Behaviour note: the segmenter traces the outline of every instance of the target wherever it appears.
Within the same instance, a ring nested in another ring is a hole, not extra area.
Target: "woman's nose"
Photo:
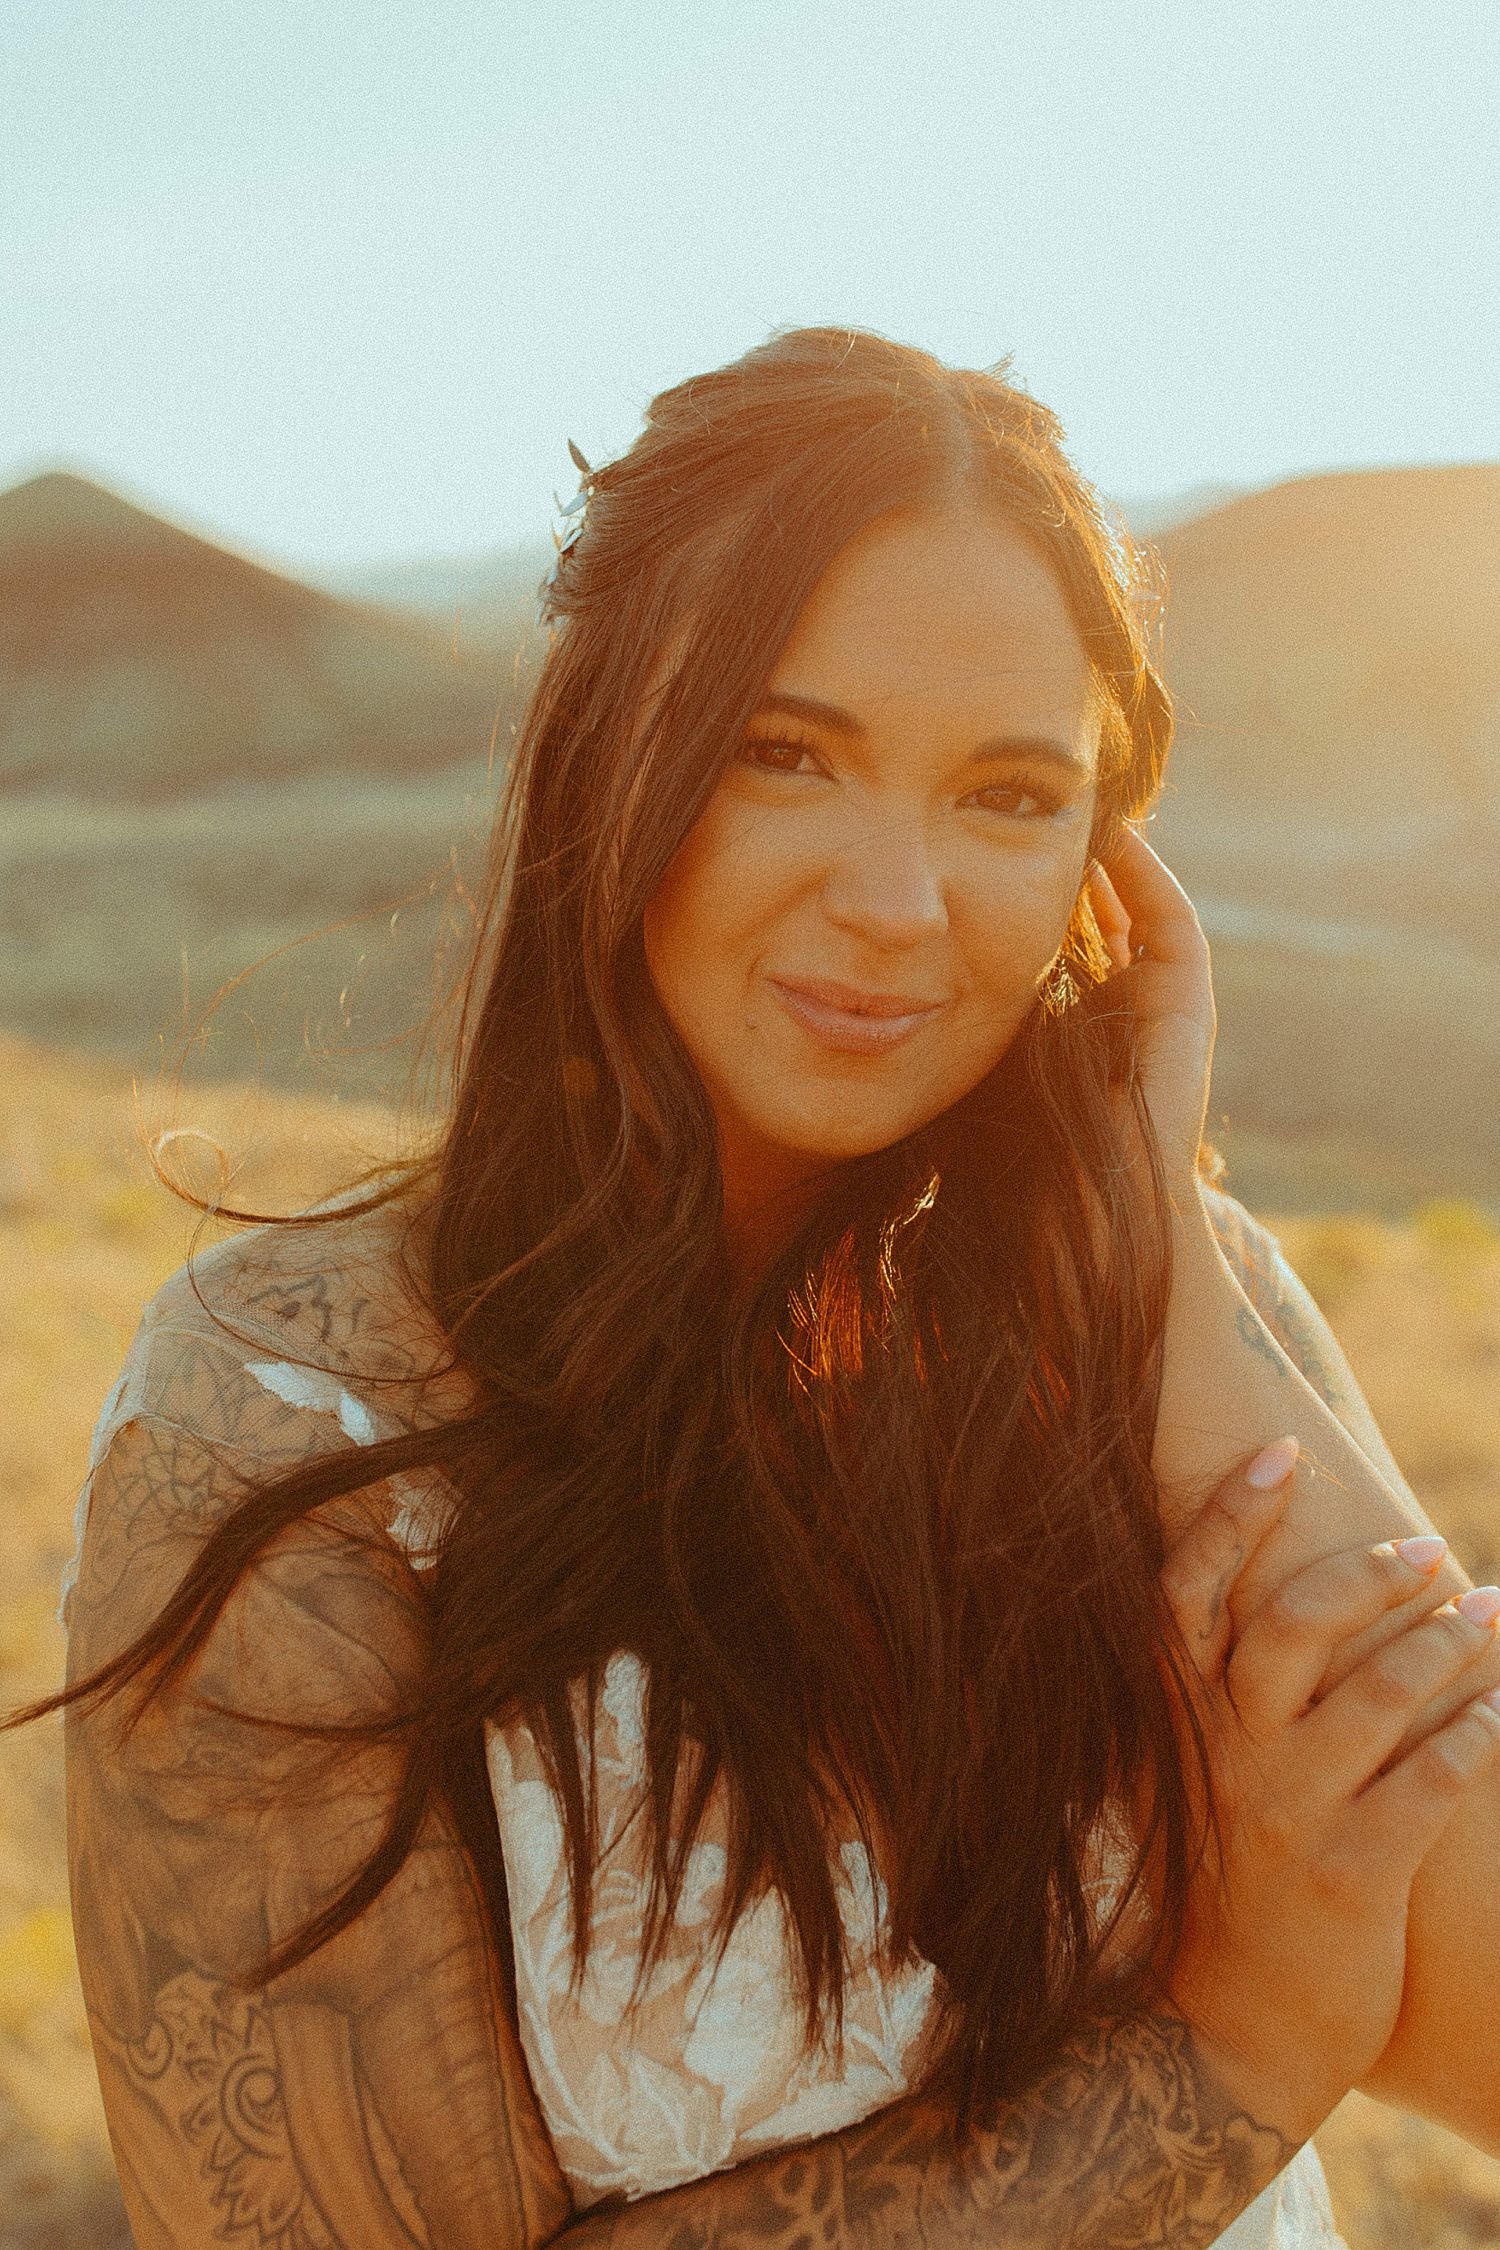
[[[918,817],[872,818],[844,841],[829,865],[824,888],[824,908],[832,922],[881,947],[910,949],[946,929],[947,911],[942,880],[923,821]]]

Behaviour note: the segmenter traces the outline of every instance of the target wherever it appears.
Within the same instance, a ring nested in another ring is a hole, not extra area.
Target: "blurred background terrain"
[[[161,519],[89,479],[55,470],[0,494],[0,1459],[11,1514],[0,1628],[0,1696],[11,1705],[58,1677],[62,1641],[51,1613],[92,1425],[145,1299],[186,1254],[191,1215],[151,1178],[141,1137],[171,1127],[217,1135],[237,1168],[227,1198],[281,1211],[324,1192],[361,1158],[395,1148],[413,1052],[445,941],[459,947],[516,721],[539,654],[533,608],[548,549],[307,580],[273,571]],[[1489,922],[1500,844],[1500,466],[1332,474],[1125,511],[1160,564],[1165,660],[1181,723],[1153,838],[1198,903],[1213,944],[1221,1018],[1212,1118],[1235,1192],[1274,1225],[1336,1327],[1412,1483],[1476,1580],[1500,1574],[1500,971]],[[66,1900],[58,1728],[0,1742],[0,2250],[114,2250],[125,2243],[76,1987]],[[1351,2096],[1318,2138],[1353,2250],[1500,2243],[1500,2166],[1434,2126]],[[207,1146],[188,1138],[177,1153],[199,1193],[218,1185]]]
[[[309,584],[239,557],[72,473],[51,471],[0,496],[0,1026],[149,1068],[228,979],[291,946],[231,997],[194,1052],[194,1080],[255,1074],[286,1091],[324,1086],[317,1054],[338,1048],[340,1091],[388,1099],[405,1065],[399,1037],[426,1009],[435,939],[481,868],[490,815],[538,647],[533,608],[547,548]],[[1305,476],[1151,524],[1166,589],[1163,647],[1180,726],[1152,838],[1196,900],[1213,944],[1221,1013],[1212,1120],[1244,1195],[1283,1209],[1400,1211],[1425,1196],[1500,1196],[1500,964],[1491,905],[1500,866],[1500,464]]]

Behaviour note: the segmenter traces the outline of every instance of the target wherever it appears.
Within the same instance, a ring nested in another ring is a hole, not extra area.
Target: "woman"
[[[140,2250],[216,2240],[483,2250],[544,2243],[1335,2243],[1309,2134],[1356,2082],[1495,2141],[1500,2039],[1453,1929],[1490,1961],[1500,1777],[1492,1589],[1466,1599],[1310,1301],[1245,1212],[1211,1185],[1201,1143],[1214,1024],[1207,951],[1187,900],[1134,828],[1159,785],[1170,727],[1129,570],[1046,411],[1010,385],[853,330],[806,330],[661,396],[631,451],[587,480],[547,598],[555,634],[517,747],[438,1145],[322,1209],[219,1245],[153,1298],[96,1433],[70,1617],[69,1782],[75,1920],[105,2103]]]

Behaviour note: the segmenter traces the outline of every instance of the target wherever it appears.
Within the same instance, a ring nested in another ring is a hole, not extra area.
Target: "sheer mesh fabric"
[[[477,1894],[454,1838],[438,1822],[381,1902],[268,1998],[235,1995],[226,1980],[334,1895],[371,1847],[391,1799],[391,1755],[363,1752],[353,1772],[249,1716],[368,1714],[397,1692],[418,1648],[414,1569],[453,1495],[409,1474],[325,1510],[327,1525],[285,1533],[229,1603],[194,1687],[227,1707],[217,1715],[174,1698],[119,1747],[108,1715],[68,1723],[75,1918],[95,2040],[137,2241],[176,2243],[184,2194],[201,2196],[204,2228],[254,2221],[290,2250],[340,2242],[477,2244],[509,2198],[523,2241],[543,2241],[573,2206],[652,2193],[866,2116],[896,2099],[917,2075],[937,1972],[919,1959],[884,1975],[876,1962],[885,1888],[853,1831],[830,1837],[852,1966],[842,2056],[804,2049],[780,1902],[762,1898],[742,1919],[714,1977],[704,1948],[725,1864],[722,1796],[694,1851],[667,1954],[632,2011],[647,1882],[640,1662],[622,1649],[606,1668],[593,1728],[602,1842],[588,1977],[571,1995],[570,1902],[560,1822],[531,1733],[521,1721],[490,1728],[487,1754],[509,1894],[517,2014],[506,2010]],[[150,1622],[245,1479],[453,1415],[469,1393],[401,1289],[389,1212],[312,1230],[254,1229],[206,1251],[178,1273],[152,1297],[98,1420],[62,1602],[76,1669],[98,1663]],[[1226,2250],[1337,2250],[1321,2169],[1309,2145],[1221,2239]],[[1240,1241],[1272,1260],[1277,1246],[1238,1206],[1218,1197]],[[1099,1912],[1111,1903],[1119,1860],[1102,1837],[1093,1877]],[[573,1689],[581,1745],[589,1736],[580,1680]],[[204,2056],[219,2058],[210,2101]]]
[[[420,1584],[401,1544],[446,1498],[404,1479],[376,1486],[281,1534],[232,1595],[186,1691],[168,1692],[125,1740],[117,1706],[67,1716],[70,1877],[82,1983],[126,2207],[139,2250],[243,2239],[290,2250],[486,2250],[551,2241],[573,2208],[530,2091],[478,1882],[446,1818],[430,1818],[402,1872],[357,1921],[273,1987],[235,1987],[350,1880],[384,1831],[396,1790],[397,1758],[386,1748],[334,1754],[275,1725],[277,1721],[370,1719],[402,1698],[421,1660]],[[321,1230],[254,1230],[194,1260],[207,1312],[180,1271],[150,1300],[99,1422],[80,1511],[81,1548],[63,1596],[73,1677],[113,1655],[158,1615],[208,1528],[228,1512],[246,1482],[452,1409],[453,1385],[420,1380],[435,1357],[404,1322],[364,1221]]]

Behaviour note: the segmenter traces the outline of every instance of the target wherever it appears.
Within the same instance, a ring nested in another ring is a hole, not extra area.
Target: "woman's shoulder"
[[[288,1472],[318,1453],[368,1446],[458,1417],[473,1403],[473,1379],[458,1365],[412,1278],[409,1218],[384,1208],[323,1218],[315,1225],[262,1224],[194,1252],[146,1300],[115,1380],[98,1412],[75,1516],[75,1555],[63,1575],[63,1608],[77,1573],[99,1479],[107,1461],[133,1464],[135,1489],[150,1492],[157,1514],[205,1522],[221,1514],[246,1477],[253,1482]],[[393,1537],[417,1559],[445,1508],[447,1498],[433,1474],[416,1470],[386,1477],[379,1508]]]
[[[185,1386],[193,1370],[213,1369],[221,1386],[231,1368],[293,1409],[333,1416],[358,1442],[448,1419],[472,1403],[473,1385],[422,1298],[417,1226],[409,1209],[390,1206],[347,1213],[333,1200],[299,1216],[315,1223],[269,1223],[248,1229],[190,1255],[145,1302],[129,1356],[160,1385]]]

